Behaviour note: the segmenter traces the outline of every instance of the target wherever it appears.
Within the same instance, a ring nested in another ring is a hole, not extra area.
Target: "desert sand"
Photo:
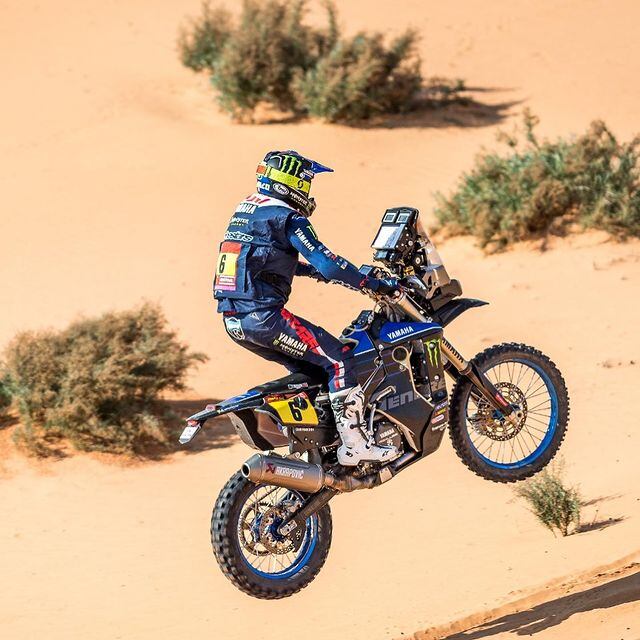
[[[367,128],[347,128],[316,123],[235,125],[216,110],[207,83],[179,66],[174,47],[177,26],[200,2],[122,0],[46,3],[6,0],[0,5],[3,91],[0,148],[2,230],[0,234],[0,346],[19,330],[62,326],[78,315],[131,307],[144,299],[160,302],[183,339],[212,358],[191,377],[191,401],[234,394],[283,372],[234,346],[225,335],[211,299],[210,284],[217,244],[234,204],[253,189],[253,167],[266,149],[291,146],[336,168],[313,185],[320,205],[313,224],[328,246],[359,264],[371,260],[369,245],[383,209],[403,203],[419,207],[428,223],[436,190],[448,191],[482,145],[492,145],[497,128],[511,128],[526,105],[542,118],[541,131],[549,135],[580,133],[593,118],[604,118],[622,139],[638,131],[640,48],[637,29],[640,7],[633,1],[578,0],[526,2],[461,0],[453,4],[400,0],[392,5],[355,0],[339,3],[345,29],[376,28],[395,33],[410,24],[423,32],[421,52],[427,74],[464,77],[481,105]],[[0,482],[0,630],[10,639],[280,638],[286,632],[311,638],[400,638],[525,598],[553,581],[574,579],[595,567],[614,563],[640,549],[640,439],[635,408],[640,377],[640,242],[617,244],[597,232],[551,242],[544,252],[534,243],[486,258],[468,238],[452,239],[438,246],[451,274],[461,280],[466,295],[491,301],[491,306],[468,313],[449,329],[448,338],[468,357],[495,342],[524,341],[549,354],[565,375],[572,401],[571,425],[563,450],[568,476],[592,503],[585,511],[586,531],[561,540],[551,537],[506,487],[481,481],[460,465],[449,445],[379,490],[338,497],[333,504],[335,536],[328,562],[315,582],[294,599],[260,602],[237,592],[217,569],[208,541],[208,518],[219,488],[250,453],[220,421],[205,447],[157,461],[124,465],[85,455],[43,464],[25,460],[11,449],[5,428]],[[536,633],[541,638],[573,638],[600,625],[602,638],[639,639],[638,594],[614,606],[589,608]],[[288,307],[338,333],[368,301],[352,292],[301,280]],[[499,625],[473,637],[506,637],[520,632]]]
[[[640,615],[640,604],[637,599],[640,588],[640,564],[636,562],[626,564],[623,560],[614,567],[602,567],[588,574],[577,575],[573,580],[548,585],[540,591],[516,601],[487,612],[479,613],[441,627],[418,632],[412,636],[413,640],[473,640],[483,638],[502,640],[518,635],[532,636],[540,640],[559,638],[573,638],[584,637],[606,640],[614,638],[636,638]]]

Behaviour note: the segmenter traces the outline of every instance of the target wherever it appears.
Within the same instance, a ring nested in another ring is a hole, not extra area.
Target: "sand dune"
[[[477,614],[451,624],[417,633],[412,636],[413,640],[477,640],[484,638],[503,640],[514,635],[534,636],[541,640],[583,637],[606,640],[617,638],[631,640],[640,637],[640,564],[634,561],[627,564],[625,559],[614,568],[609,567],[556,584],[489,612]]]
[[[209,294],[216,246],[232,206],[253,188],[253,167],[267,148],[296,147],[337,169],[313,186],[321,206],[313,219],[319,234],[333,250],[361,263],[370,259],[369,243],[385,207],[407,203],[421,208],[428,220],[435,190],[448,190],[482,144],[491,144],[498,126],[511,127],[523,105],[542,117],[542,131],[552,135],[581,131],[594,117],[604,117],[621,137],[638,131],[640,44],[636,34],[640,7],[632,1],[576,0],[530,3],[462,1],[448,4],[400,0],[392,5],[355,0],[339,3],[343,21],[351,32],[361,27],[398,30],[410,24],[425,32],[421,50],[428,73],[464,77],[484,106],[410,119],[375,128],[346,128],[312,123],[239,126],[215,111],[207,84],[179,67],[173,47],[176,25],[187,12],[197,11],[199,0],[40,3],[9,0],[0,5],[0,37],[10,55],[3,56],[3,116],[0,120],[0,282],[0,345],[20,329],[61,326],[79,314],[132,306],[144,298],[160,302],[186,342],[213,357],[191,379],[193,399],[232,394],[281,373],[277,367],[251,358],[226,339]],[[329,561],[317,580],[296,598],[274,603],[254,601],[235,591],[216,568],[208,543],[208,518],[217,490],[250,452],[226,434],[196,454],[178,453],[164,462],[121,467],[86,455],[38,465],[6,452],[0,480],[0,571],[4,577],[0,597],[0,626],[4,638],[35,638],[281,638],[284,624],[310,638],[396,638],[505,604],[552,579],[608,563],[634,551],[640,539],[639,435],[635,407],[640,375],[639,243],[615,244],[599,233],[554,241],[545,253],[530,245],[487,258],[467,239],[453,239],[440,247],[450,273],[461,280],[466,294],[492,303],[458,320],[447,335],[468,356],[495,342],[518,340],[547,351],[566,376],[572,400],[572,422],[563,450],[569,476],[592,502],[585,515],[591,530],[560,540],[543,531],[508,488],[480,481],[461,466],[448,446],[378,491],[337,498],[334,505],[335,537]],[[367,300],[339,288],[299,282],[289,308],[339,332]],[[541,638],[572,638],[597,624],[592,615],[607,617],[611,630],[638,614],[632,601],[576,614],[561,625],[537,631]],[[503,625],[503,635],[527,630]]]

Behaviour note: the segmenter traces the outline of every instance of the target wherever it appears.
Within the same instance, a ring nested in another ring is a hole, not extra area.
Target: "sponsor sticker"
[[[243,233],[239,231],[226,231],[224,237],[225,240],[234,240],[242,242],[251,242],[254,238],[254,236],[249,234]]]
[[[301,357],[306,353],[308,346],[306,343],[283,332],[281,332],[279,336],[274,340],[272,344],[282,351],[289,354],[297,357]]]
[[[287,195],[289,194],[289,190],[286,186],[279,183],[274,183],[273,186],[273,190],[277,193],[283,195]]]
[[[415,329],[410,325],[409,325],[393,331],[388,334],[388,340],[395,340],[410,334],[414,333]]]
[[[305,235],[301,229],[296,229],[295,234],[306,248],[311,252],[315,251],[315,246],[311,242]]]
[[[227,331],[232,338],[239,340],[245,340],[245,335],[241,323],[239,319],[232,316],[224,317],[225,326]]]
[[[253,214],[257,208],[257,204],[250,202],[245,200],[238,206],[235,212],[237,214]]]
[[[397,408],[405,404],[412,402],[418,398],[413,390],[409,390],[409,391],[383,398],[379,405],[381,410],[386,411]]]
[[[440,358],[440,339],[436,338],[426,342],[428,355],[431,365],[435,367],[439,366]]]

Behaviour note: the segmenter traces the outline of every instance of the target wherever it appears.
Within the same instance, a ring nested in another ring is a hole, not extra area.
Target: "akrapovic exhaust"
[[[325,472],[321,466],[301,460],[257,453],[250,458],[242,465],[241,472],[245,477],[255,483],[265,483],[283,487],[307,493],[315,493],[325,486],[341,492],[347,492],[359,489],[371,488],[390,478],[393,474],[389,473],[383,475],[383,472],[360,479],[352,476],[338,477],[329,472]]]
[[[274,485],[310,493],[314,493],[324,486],[325,473],[320,465],[309,463],[301,460],[257,453],[250,457],[242,466],[241,471],[244,476],[255,483],[263,482]]]

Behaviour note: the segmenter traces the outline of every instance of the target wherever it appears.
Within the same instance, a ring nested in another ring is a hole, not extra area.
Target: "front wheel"
[[[295,530],[287,538],[278,534],[278,528],[289,511],[302,503],[307,494],[272,485],[256,484],[244,478],[240,472],[232,476],[220,493],[214,508],[211,523],[211,537],[214,554],[221,569],[226,576],[237,588],[251,596],[264,599],[276,599],[290,596],[308,585],[316,576],[324,564],[330,547],[332,534],[332,521],[329,505],[325,505],[320,511],[308,518],[302,531]]]
[[[488,378],[515,409],[521,411],[522,415],[517,426],[513,425],[484,398],[468,378],[460,378],[452,392],[450,415],[450,435],[455,451],[469,469],[488,480],[507,483],[524,479],[533,475],[545,467],[556,454],[566,434],[569,414],[569,400],[565,382],[555,364],[541,352],[527,345],[510,343],[493,346],[478,354],[472,361]]]

